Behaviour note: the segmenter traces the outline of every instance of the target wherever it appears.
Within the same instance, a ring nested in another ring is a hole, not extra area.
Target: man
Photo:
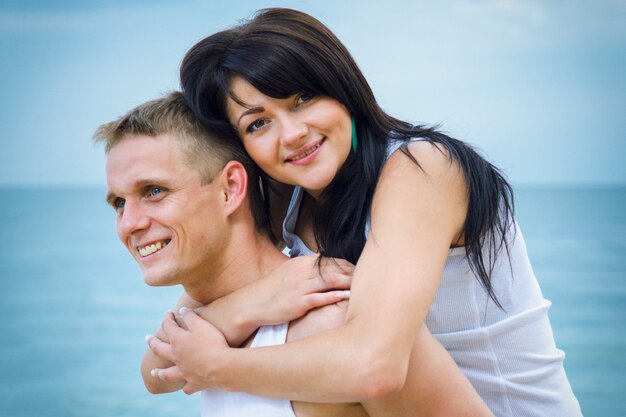
[[[299,316],[275,312],[281,308],[253,308],[259,292],[273,293],[265,276],[278,268],[285,268],[288,260],[272,243],[258,183],[258,173],[242,148],[205,130],[186,106],[180,93],[173,93],[163,98],[143,104],[115,121],[101,126],[96,133],[96,139],[105,142],[107,161],[108,202],[117,211],[117,231],[121,240],[142,269],[146,283],[153,286],[182,285],[185,291],[176,308],[207,305],[202,311],[203,317],[219,328],[232,346],[239,346],[247,338],[245,346],[256,347],[294,341],[343,324],[346,301],[332,304],[346,296],[345,292],[324,291],[335,286],[346,286],[346,281],[339,278],[328,280],[313,280],[301,294],[306,301],[302,313],[313,307],[318,307],[294,322],[261,327],[253,337],[248,338],[260,324],[279,323],[274,317]],[[364,404],[317,404],[282,400],[222,391],[202,391],[202,416],[294,416],[323,415],[328,416],[441,415],[491,415],[448,355],[429,337],[415,344],[413,356],[426,355],[438,359],[419,362],[411,360],[406,384],[399,392]],[[168,392],[184,388],[186,381],[161,381],[158,370],[174,364],[148,350],[141,365],[146,388],[153,393]],[[192,330],[203,325],[194,313],[186,313],[181,321]],[[149,343],[162,356],[168,356],[167,346],[154,338]],[[155,337],[166,341],[166,335],[160,330]]]

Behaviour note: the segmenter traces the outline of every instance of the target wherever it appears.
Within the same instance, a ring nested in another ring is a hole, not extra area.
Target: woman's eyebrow
[[[246,116],[252,114],[259,113],[264,111],[264,108],[262,107],[251,107],[253,108],[249,108],[240,115],[237,121],[237,125],[239,125],[241,119]]]

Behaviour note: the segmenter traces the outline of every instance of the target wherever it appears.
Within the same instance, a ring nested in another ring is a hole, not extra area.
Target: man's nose
[[[122,214],[118,219],[118,232],[122,240],[126,240],[124,238],[129,237],[134,233],[148,228],[150,224],[150,219],[139,203],[127,200],[125,203]]]

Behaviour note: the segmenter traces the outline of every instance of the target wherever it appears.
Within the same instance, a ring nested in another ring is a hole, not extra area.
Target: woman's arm
[[[447,351],[443,347],[430,333],[424,325],[418,334],[411,353],[407,378],[402,389],[383,398],[363,403],[366,410],[371,417],[423,416],[434,417],[485,417],[493,415],[469,381],[463,374]]]
[[[150,344],[157,353],[177,363],[177,367],[157,372],[161,378],[169,380],[184,376],[188,383],[184,390],[189,393],[202,388],[216,388],[305,401],[326,402],[357,402],[370,401],[400,391],[405,384],[411,350],[436,291],[450,246],[458,242],[467,211],[467,189],[461,169],[434,145],[416,142],[408,147],[423,169],[418,168],[404,155],[398,152],[389,159],[382,173],[373,202],[371,217],[372,230],[354,273],[350,305],[345,326],[309,338],[282,346],[253,349],[232,349],[208,326],[195,326],[188,331],[181,330],[171,319],[163,323],[174,348],[160,343]]]
[[[373,417],[418,416],[438,417],[458,416],[473,417],[487,417],[492,415],[487,407],[445,349],[435,339],[423,325],[412,347],[406,381],[402,389],[383,398],[362,403],[369,415]],[[340,327],[344,322],[346,307],[346,302],[323,307],[312,311],[302,318],[291,323],[287,340],[288,344],[311,336],[323,331]],[[190,315],[184,319],[192,329],[203,321],[196,316]],[[295,412],[311,409],[312,403],[293,402]]]
[[[424,417],[484,417],[493,416],[476,391],[441,344],[432,336],[426,327],[422,326],[412,347],[406,382],[401,390],[383,398],[362,404],[371,417],[419,416]],[[341,327],[344,323],[348,302],[344,301],[308,312],[304,317],[290,323],[287,339],[287,343],[306,338],[324,331]],[[291,403],[297,415],[313,410],[318,404],[297,402]]]
[[[348,298],[354,266],[345,260],[323,260],[320,270],[316,264],[317,256],[309,256],[289,260],[279,267],[272,276],[255,282],[214,301],[204,306],[192,299],[183,291],[173,311],[177,311],[182,307],[192,308],[205,320],[213,324],[224,336],[229,346],[238,347],[260,326],[284,323],[298,318],[306,314],[309,310],[334,303]],[[148,348],[142,360],[141,371],[146,387],[151,393],[164,393],[180,390],[185,383],[181,381],[167,383],[151,375],[152,369],[169,367],[175,364],[157,356]],[[153,336],[164,342],[169,341],[161,327]]]

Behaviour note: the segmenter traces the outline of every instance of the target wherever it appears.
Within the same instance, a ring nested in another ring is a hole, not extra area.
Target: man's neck
[[[183,284],[185,290],[189,296],[200,303],[207,304],[218,298],[222,297],[264,277],[268,275],[289,259],[273,245],[269,238],[254,232],[245,237],[231,238],[218,260],[199,274],[197,280]]]

